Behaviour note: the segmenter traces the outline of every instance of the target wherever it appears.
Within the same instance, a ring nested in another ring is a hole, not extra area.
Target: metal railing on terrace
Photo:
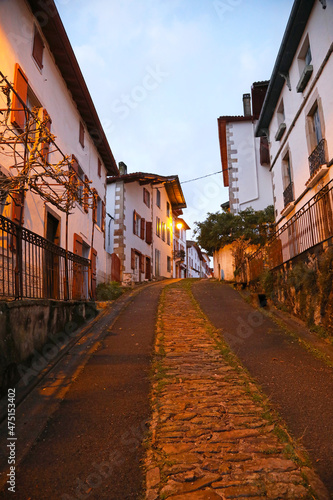
[[[0,299],[29,299],[85,300],[89,298],[89,277],[91,266],[90,260],[71,253],[33,232],[12,222],[12,221],[0,215]]]
[[[333,236],[333,180],[326,185],[286,222],[268,241],[265,246],[261,248],[247,258],[247,259],[238,270],[238,276],[241,281],[252,281],[258,278],[264,269],[273,269],[279,266],[298,255],[325,241]]]

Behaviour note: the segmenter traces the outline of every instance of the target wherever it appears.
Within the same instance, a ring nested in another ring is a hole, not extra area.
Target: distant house
[[[186,244],[187,248],[187,278],[200,278],[202,273],[202,262],[203,258],[201,250],[197,243],[193,241],[188,240]]]
[[[179,217],[179,215],[182,215],[182,210],[177,210],[179,211],[173,212],[173,278],[187,278],[187,268],[186,245],[186,231],[190,229],[184,219]]]
[[[244,116],[219,116],[218,121],[218,127],[224,186],[229,188],[229,200],[222,208],[236,214],[248,208],[256,210],[262,210],[273,203],[273,194],[268,143],[266,137],[255,138],[256,127],[268,87],[268,81],[252,83],[251,94],[243,94],[243,104]],[[215,251],[213,255],[214,267],[214,277],[218,279],[233,280],[235,268],[234,255],[234,244],[229,244]]]
[[[271,266],[278,265],[333,236],[333,201],[332,197],[333,177],[332,169],[333,159],[333,94],[332,90],[333,72],[333,2],[299,0],[295,0],[275,64],[261,113],[256,126],[256,137],[268,138],[270,150],[270,167],[273,181],[275,216],[279,232],[270,251],[271,255]]]
[[[5,255],[7,274],[0,287],[0,296],[42,298],[86,298],[94,296],[97,282],[109,280],[109,265],[105,248],[105,190],[106,176],[118,175],[118,169],[81,71],[53,0],[45,2],[15,0],[8,2],[0,2],[0,52],[1,110],[8,109],[10,115],[0,114],[1,143],[0,148],[0,188],[1,192],[0,215],[13,222],[2,222],[0,238],[7,241]],[[5,190],[6,185],[12,185],[9,193]],[[24,232],[17,230],[17,226],[24,228]],[[71,197],[72,203],[66,206]]]
[[[219,116],[218,121],[218,127],[224,186],[229,188],[229,205],[231,213],[237,214],[241,210],[251,207],[255,210],[265,209],[269,205],[273,204],[272,183],[269,169],[270,165],[269,153],[266,138],[255,138],[256,126],[268,86],[268,81],[252,83],[251,94],[243,94],[243,102],[244,116]]]
[[[107,178],[107,201],[106,212],[110,220],[107,224],[107,249],[110,254],[114,254],[120,259],[120,281],[127,284],[153,279],[168,278],[173,277],[173,215],[173,211],[186,208],[186,202],[177,176],[164,176],[142,172],[128,173],[126,165],[121,162],[120,167],[121,176]]]

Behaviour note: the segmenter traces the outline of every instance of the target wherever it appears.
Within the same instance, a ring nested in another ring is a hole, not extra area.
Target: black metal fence
[[[32,298],[36,299],[81,300],[89,298],[89,276],[91,267],[90,260],[71,253],[33,232],[14,223],[10,220],[0,215],[0,297],[7,299],[15,299]]]
[[[327,184],[299,210],[269,239],[266,245],[253,254],[249,256],[238,271],[239,280],[246,282],[250,282],[258,278],[264,269],[272,269],[276,267],[319,244],[327,240],[333,236],[333,180]]]

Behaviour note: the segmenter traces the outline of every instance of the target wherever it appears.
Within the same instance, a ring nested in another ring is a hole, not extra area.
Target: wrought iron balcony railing
[[[290,183],[283,193],[284,201],[284,205],[285,207],[294,200],[294,195],[293,182],[290,182]]]
[[[309,161],[310,175],[311,176],[316,173],[320,166],[326,163],[326,140],[322,139],[314,150],[309,157]]]

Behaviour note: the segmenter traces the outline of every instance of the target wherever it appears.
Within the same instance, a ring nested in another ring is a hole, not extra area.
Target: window
[[[102,163],[100,159],[98,157],[98,175],[100,178],[102,174],[101,173]]]
[[[159,189],[156,189],[156,204],[160,209],[161,203],[161,198]]]
[[[145,235],[145,219],[143,218],[134,210],[133,215],[133,233],[142,239],[144,239]]]
[[[161,237],[164,242],[166,239],[166,224],[163,222],[161,226]]]
[[[155,276],[160,276],[160,251],[156,249],[155,250]]]
[[[85,136],[85,131],[83,123],[80,120],[79,135],[79,141],[82,147],[84,148]]]
[[[313,136],[315,140],[317,146],[322,139],[323,138],[321,124],[318,105],[316,104],[311,116],[311,121]]]
[[[308,81],[309,81],[313,71],[311,50],[308,35],[305,40],[298,56],[298,63],[300,75],[299,81],[296,87],[297,92],[303,92],[307,85]]]
[[[170,245],[171,245],[171,233],[170,228],[167,228],[167,244]]]
[[[167,217],[170,217],[170,204],[168,201],[166,204],[167,209],[166,207],[167,214]]]
[[[161,221],[159,217],[156,217],[156,234],[159,238],[161,235]]]
[[[43,68],[43,58],[44,44],[40,34],[38,30],[35,25],[34,39],[33,42],[33,50],[32,54],[35,61],[38,67],[41,69]]]
[[[282,99],[277,109],[277,115],[278,129],[275,136],[275,140],[278,141],[281,139],[286,129],[285,117],[284,104]]]
[[[292,170],[289,152],[287,152],[283,159],[282,163],[283,185],[284,190],[283,194],[284,200],[284,206],[286,206],[294,200],[294,192],[292,176]]]
[[[327,150],[325,136],[325,125],[322,106],[319,96],[312,106],[309,113],[308,112],[306,127],[307,125],[307,137],[310,156],[309,157],[309,162],[310,176],[319,171],[325,172],[320,168],[327,163]]]
[[[167,256],[167,272],[171,272],[171,260],[170,256]]]
[[[102,211],[103,213],[102,206],[102,201],[98,195],[97,202],[96,220],[96,225],[97,223],[98,227],[102,229],[102,224],[103,216]]]
[[[150,192],[145,188],[143,188],[143,201],[146,205],[149,209],[150,207]]]

